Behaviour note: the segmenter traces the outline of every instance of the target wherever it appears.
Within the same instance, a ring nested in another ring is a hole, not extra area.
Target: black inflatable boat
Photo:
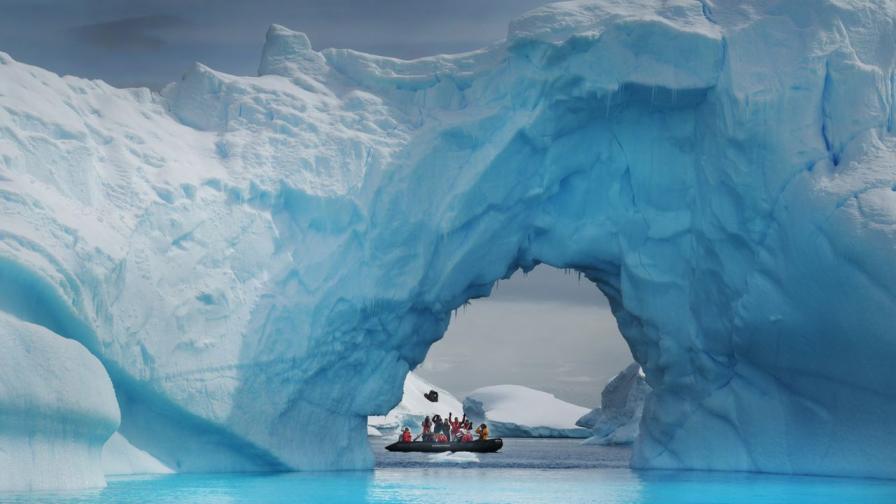
[[[398,452],[426,452],[430,453],[445,452],[465,452],[488,453],[496,452],[502,448],[503,442],[501,438],[485,440],[477,440],[470,442],[425,442],[421,441],[409,442],[396,442],[385,447],[387,451]]]

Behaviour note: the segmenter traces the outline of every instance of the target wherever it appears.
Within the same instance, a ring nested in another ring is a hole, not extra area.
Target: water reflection
[[[94,503],[240,503],[340,503],[345,502],[453,504],[462,503],[553,503],[570,504],[592,502],[607,504],[797,504],[891,504],[896,502],[896,482],[892,481],[720,473],[636,471],[620,468],[588,468],[566,469],[447,467],[389,467],[370,472],[341,472],[262,475],[176,475],[112,479],[107,489],[82,492],[0,495],[1,503],[41,502],[69,504]]]

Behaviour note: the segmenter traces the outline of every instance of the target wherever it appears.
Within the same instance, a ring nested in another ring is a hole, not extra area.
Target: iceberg
[[[591,436],[583,442],[586,444],[611,445],[632,444],[637,437],[646,397],[650,391],[650,387],[645,380],[643,372],[637,363],[632,363],[614,377],[603,390],[601,396],[601,406],[592,410],[577,420],[575,425],[592,431]]]
[[[588,413],[589,409],[560,400],[549,393],[518,385],[496,385],[477,389],[464,398],[463,411],[475,424],[487,423],[491,437],[566,437],[583,438],[591,436],[591,432],[576,425],[576,420]]]
[[[549,4],[511,21],[506,39],[478,51],[404,61],[341,49],[315,50],[306,35],[273,25],[267,35],[257,76],[233,76],[197,64],[159,94],[46,72],[0,53],[0,311],[50,336],[75,340],[100,361],[113,385],[120,410],[120,434],[175,472],[367,469],[374,463],[364,434],[368,416],[385,415],[401,401],[405,378],[444,333],[453,310],[489,293],[497,280],[541,263],[576,270],[606,293],[621,331],[650,386],[632,462],[637,467],[896,477],[894,416],[896,277],[891,258],[896,239],[896,108],[895,5],[885,2],[647,1],[602,0]],[[98,404],[82,447],[100,447],[116,426],[111,400]],[[20,450],[15,432],[2,427],[4,449]],[[22,395],[28,380],[19,376],[3,383]],[[84,484],[99,484],[98,470]],[[42,368],[24,366],[23,377]]]
[[[405,379],[401,402],[385,415],[377,416],[369,416],[368,421],[368,435],[397,435],[399,431],[405,427],[409,427],[414,433],[419,433],[423,419],[427,416],[431,417],[436,414],[447,419],[449,414],[461,415],[463,411],[463,404],[447,391],[433,385],[413,372],[409,372]],[[434,389],[439,395],[437,402],[432,402],[423,396]],[[371,434],[371,428],[375,434]]]
[[[0,488],[17,491],[58,489],[97,488],[105,486],[101,453],[105,442],[115,431],[119,424],[119,410],[110,380],[101,363],[79,343],[61,337],[40,326],[0,313],[0,455]]]

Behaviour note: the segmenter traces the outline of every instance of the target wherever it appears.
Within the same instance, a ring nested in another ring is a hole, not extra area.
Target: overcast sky
[[[177,79],[196,60],[218,70],[241,75],[256,75],[266,28],[274,22],[307,33],[316,49],[339,47],[403,58],[475,49],[505,37],[508,21],[531,8],[548,2],[541,0],[276,0],[163,0],[141,1],[97,0],[0,0],[0,50],[11,54],[15,59],[47,68],[59,73],[99,78],[118,86],[145,85],[155,88]]]
[[[116,86],[146,85],[155,89],[179,78],[196,60],[225,73],[255,76],[267,27],[274,22],[308,34],[315,48],[339,47],[403,58],[475,49],[504,38],[509,20],[547,1],[541,0],[295,0],[211,1],[183,0],[123,1],[113,0],[0,0],[0,49],[16,59],[60,73],[102,79]],[[603,297],[593,285],[554,269],[541,267],[525,278],[520,274],[503,283],[489,299],[476,301],[451,324],[447,336],[433,347],[421,373],[461,397],[478,386],[506,383],[534,386],[587,406],[596,404],[603,384],[631,360]]]

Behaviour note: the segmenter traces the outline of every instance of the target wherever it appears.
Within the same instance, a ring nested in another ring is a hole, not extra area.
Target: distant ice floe
[[[498,385],[476,389],[464,399],[464,413],[477,424],[486,422],[492,437],[568,437],[583,438],[591,435],[589,430],[576,426],[576,421],[589,412],[586,408],[557,399],[554,395],[519,385]]]
[[[591,436],[583,442],[589,444],[607,445],[630,444],[634,442],[639,432],[639,426],[646,398],[651,388],[646,382],[640,366],[636,363],[632,363],[612,379],[603,390],[601,396],[601,406],[594,409],[576,421],[577,426],[591,430]]]

